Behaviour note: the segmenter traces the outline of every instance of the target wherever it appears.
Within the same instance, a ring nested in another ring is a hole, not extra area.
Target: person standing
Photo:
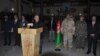
[[[19,22],[19,27],[27,27],[27,25],[28,21],[26,21],[25,16],[22,15],[22,17],[19,21],[18,24]]]
[[[35,15],[32,21],[33,21],[32,24],[33,22],[33,27],[31,28],[39,28],[43,26],[41,20],[40,22],[40,18],[39,15]]]
[[[91,48],[93,44],[93,52],[94,56],[96,56],[97,44],[98,41],[97,41],[99,30],[99,23],[97,22],[97,18],[94,14],[91,19],[92,19],[91,22],[88,23],[88,49],[87,53],[88,55],[91,51]]]
[[[87,37],[87,23],[83,20],[85,19],[83,15],[81,15],[79,20],[76,22],[75,27],[76,27],[75,34],[76,40],[75,38],[76,42],[76,45],[75,45],[77,49],[77,50],[81,50],[85,48],[85,40]]]
[[[55,39],[55,33],[54,26],[55,28],[54,18],[54,14],[51,15],[50,25],[49,38],[49,42],[53,42]]]
[[[75,32],[75,24],[73,18],[70,14],[67,14],[66,18],[64,19],[61,25],[61,32],[63,35],[63,44],[65,48],[72,48],[73,46],[72,42],[73,40],[73,36]]]
[[[43,24],[40,20],[40,19],[39,15],[35,15],[33,19],[32,21],[33,24],[34,25],[30,28],[36,28],[34,29],[41,28],[43,27]],[[41,32],[40,39],[40,50],[39,52],[41,55],[42,51],[43,39],[43,32]],[[34,20],[33,22],[34,19],[35,21],[34,23]]]
[[[14,35],[15,43],[14,45],[16,46],[17,44],[19,47],[20,43],[20,38],[18,33],[18,29],[19,23],[18,24],[19,20],[17,15],[14,15],[13,27],[13,31]]]
[[[2,23],[4,23],[3,27],[4,33],[4,46],[7,45],[11,45],[11,30],[13,25],[12,24],[12,20],[7,17],[9,16],[5,15],[4,18],[4,22]]]
[[[27,26],[28,21],[26,21],[25,16],[22,15],[22,18],[18,20],[17,18],[19,17],[13,16],[17,19],[14,21],[18,21],[16,23],[17,26],[15,26],[15,31],[16,33],[14,34],[18,36],[15,37],[16,41],[15,39],[15,47],[16,45],[20,46],[21,42],[20,44],[21,40],[21,34],[19,34],[16,32],[16,27],[17,28],[26,28]],[[18,30],[19,29],[17,29],[17,30]],[[16,37],[17,37],[18,38],[16,38]],[[18,35],[17,35],[17,34],[18,34]]]

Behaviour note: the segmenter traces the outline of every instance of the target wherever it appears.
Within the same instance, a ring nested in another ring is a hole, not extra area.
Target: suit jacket
[[[35,28],[35,29],[43,27],[43,23],[39,21],[40,22],[35,22],[33,23],[33,27],[30,28]],[[40,39],[43,39],[43,32],[41,32]]]
[[[99,33],[99,27],[100,29],[99,24],[96,20],[96,22],[93,28],[92,23],[93,22],[89,22],[87,25],[88,36],[90,36],[90,34],[95,34],[95,38],[97,38]]]
[[[19,23],[18,27],[26,27],[28,22],[26,20],[22,21],[22,19],[18,21],[18,25]],[[24,24],[24,25],[23,26],[23,24]]]
[[[8,21],[4,21],[3,26],[3,30],[6,32],[10,32],[13,26],[13,21],[11,20],[6,20]]]
[[[19,21],[18,19],[16,23],[14,19],[13,24],[13,28],[15,33],[18,33]]]
[[[56,30],[56,23],[54,19],[51,19],[49,23],[49,26],[50,30]]]
[[[40,22],[35,22],[34,24],[33,22],[33,27],[30,28],[39,28],[43,27],[43,24]]]

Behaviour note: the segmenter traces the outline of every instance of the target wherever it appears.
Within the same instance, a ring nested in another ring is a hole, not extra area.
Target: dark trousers
[[[11,43],[11,33],[6,31],[4,33],[4,44],[7,45],[5,44],[10,45]]]
[[[93,52],[96,53],[97,45],[97,40],[94,36],[94,39],[93,37],[89,37],[88,40],[88,52],[91,52],[91,48],[93,45]]]
[[[40,49],[39,53],[41,54],[42,53],[42,49],[43,41],[43,31],[40,35]]]
[[[16,31],[14,34],[15,41],[15,45],[20,45],[21,40],[19,39],[21,38],[20,35],[20,33],[19,35]]]

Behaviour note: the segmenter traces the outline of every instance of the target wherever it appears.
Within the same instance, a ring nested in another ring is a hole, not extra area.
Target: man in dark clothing
[[[16,22],[15,23],[14,29],[15,33],[15,37],[16,35],[15,40],[15,47],[16,45],[20,46],[21,42],[21,36],[22,35],[18,34],[18,28],[20,28],[27,27],[27,23],[28,23],[26,20],[25,15],[24,17],[23,14],[21,19],[18,19],[15,15],[14,18],[15,16],[15,21],[18,21]]]
[[[26,21],[25,16],[23,16],[23,14],[21,19],[19,19],[18,25],[19,23],[19,27],[26,27],[28,22]]]
[[[49,38],[50,43],[51,42],[55,40],[55,27],[56,29],[55,24],[56,26],[54,19],[54,15],[52,14],[51,16],[50,25]]]
[[[18,45],[19,47],[20,43],[20,38],[18,33],[19,21],[17,15],[14,15],[13,28],[14,33],[13,31],[14,34],[15,42],[14,46],[15,44],[15,46]]]
[[[4,24],[3,28],[4,32],[4,45],[10,45],[11,43],[11,30],[13,25],[11,24],[13,24],[12,21],[13,20],[8,19],[8,16],[4,16]]]
[[[97,41],[99,30],[99,24],[96,19],[96,16],[92,16],[92,21],[90,23],[89,22],[87,26],[88,30],[87,28],[88,32],[88,49],[87,53],[88,55],[91,51],[91,48],[93,44],[93,52],[94,56],[96,56],[97,43]]]
[[[36,21],[31,23],[33,23],[33,27],[30,28],[35,28],[35,29],[43,27],[43,23],[41,21],[40,23],[39,16],[40,15],[35,15],[33,19]],[[41,32],[40,39],[40,53],[39,51],[40,55],[42,53],[42,49],[43,39],[43,32]]]

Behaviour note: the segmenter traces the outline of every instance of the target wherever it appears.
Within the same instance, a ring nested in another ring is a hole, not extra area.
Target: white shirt
[[[92,26],[94,26],[96,22],[97,21],[92,21]]]
[[[19,19],[15,19],[14,23],[16,23],[18,20]]]

